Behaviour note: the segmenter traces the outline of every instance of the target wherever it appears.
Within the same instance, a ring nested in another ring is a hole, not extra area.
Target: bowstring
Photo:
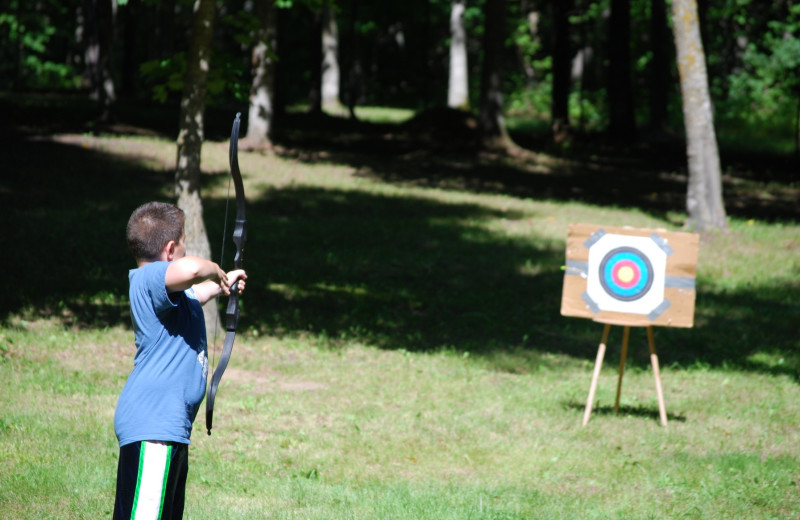
[[[213,370],[210,369],[216,364],[216,351],[218,327],[221,319],[220,316],[220,306],[219,301],[221,292],[215,297],[215,307],[217,311],[214,322],[214,330],[212,348],[212,358],[209,367],[209,372],[207,376],[207,381],[210,386],[213,374]],[[224,219],[223,227],[222,240],[220,251],[220,260],[218,265],[222,266],[224,262],[225,239],[227,236],[227,226],[230,201],[231,176],[228,176],[228,181]]]

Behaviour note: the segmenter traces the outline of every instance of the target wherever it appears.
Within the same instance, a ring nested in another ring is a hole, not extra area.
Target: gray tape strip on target
[[[668,245],[667,241],[658,234],[654,232],[650,237],[653,242],[664,251],[667,256],[672,255],[674,251],[672,247]]]
[[[695,278],[689,277],[669,276],[665,276],[665,287],[669,287],[681,289],[691,290],[695,290],[696,286],[696,282]]]

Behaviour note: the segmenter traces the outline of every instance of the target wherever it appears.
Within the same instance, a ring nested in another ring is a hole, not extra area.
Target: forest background
[[[466,116],[473,108],[482,145],[510,147],[505,115],[518,116],[524,129],[542,128],[559,147],[568,147],[576,135],[604,133],[619,142],[660,139],[672,132],[686,136],[688,161],[687,226],[700,230],[726,227],[715,123],[735,135],[745,130],[790,135],[796,154],[800,154],[800,112],[798,72],[798,7],[793,1],[755,2],[697,2],[693,0],[516,2],[418,1],[396,6],[324,0],[231,2],[215,6],[215,2],[95,0],[84,2],[10,2],[0,21],[7,38],[0,51],[5,88],[85,91],[99,103],[101,124],[114,120],[118,99],[152,100],[173,105],[182,99],[176,179],[179,205],[187,209],[201,206],[196,190],[205,106],[249,105],[244,124],[249,148],[266,147],[281,129],[288,106],[306,105],[316,115],[346,107],[354,120],[356,105],[404,106],[418,112],[448,106]],[[189,230],[189,249],[207,254],[203,229]]]
[[[227,141],[233,114],[243,112],[247,133],[240,156],[248,195],[250,234],[245,266],[252,275],[231,368],[219,395],[215,436],[194,435],[188,518],[732,518],[790,518],[800,510],[798,353],[800,213],[798,181],[799,9],[797,2],[716,1],[412,2],[312,2],[52,1],[5,1],[0,11],[0,92],[3,169],[0,195],[4,273],[33,273],[3,292],[0,373],[13,391],[0,396],[0,516],[31,518],[95,518],[109,513],[117,452],[110,418],[132,358],[125,273],[131,264],[121,231],[132,208],[147,199],[174,200],[194,189],[208,227],[209,256],[222,239],[227,180]],[[600,331],[597,324],[558,315],[566,225],[575,221],[694,230],[687,205],[690,170],[685,105],[670,13],[677,3],[696,7],[714,124],[707,140],[717,141],[725,220],[702,233],[695,328],[657,330],[670,427],[660,428],[646,350],[635,330],[620,414],[611,413],[617,346],[610,347],[592,422],[581,430],[579,423]],[[191,80],[193,28],[201,3],[214,8],[207,79]],[[182,107],[195,85],[204,85],[189,174],[181,174]],[[452,14],[460,6],[465,38],[467,99],[452,101]],[[259,64],[270,64],[267,126],[252,132]],[[331,67],[340,71],[331,101]],[[487,70],[489,48],[501,57]],[[338,63],[326,61],[333,46]],[[500,143],[486,134],[505,133]]]
[[[214,17],[207,102],[210,107],[241,107],[252,101],[257,43],[266,41],[275,72],[273,110],[278,116],[297,104],[319,110],[322,103],[402,107],[418,111],[447,105],[479,108],[486,50],[487,14],[496,4],[501,6],[502,20],[496,37],[501,43],[503,113],[526,119],[531,127],[551,131],[554,123],[580,133],[608,131],[622,137],[665,131],[682,132],[680,87],[669,11],[671,4],[658,0],[568,0],[561,2],[525,0],[519,2],[414,0],[400,4],[286,0],[221,2]],[[193,19],[193,2],[187,0],[85,1],[6,1],[0,17],[3,38],[0,47],[0,89],[21,92],[71,92],[91,95],[104,107],[122,101],[177,103],[183,90]],[[715,120],[729,137],[749,130],[762,144],[774,141],[768,133],[791,137],[780,141],[797,143],[800,9],[794,1],[703,0],[688,3],[698,17]],[[464,30],[466,88],[463,99],[452,101],[451,54],[454,12]],[[568,113],[561,114],[560,99],[568,100]],[[113,110],[99,115],[113,118]]]

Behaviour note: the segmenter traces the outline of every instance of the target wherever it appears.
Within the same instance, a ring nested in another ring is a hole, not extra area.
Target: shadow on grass
[[[134,266],[125,239],[125,228],[132,209],[145,200],[164,199],[173,183],[172,173],[151,170],[130,160],[69,144],[63,144],[45,139],[12,139],[2,140],[3,166],[0,176],[0,226],[3,230],[0,246],[3,252],[0,266],[9,278],[0,307],[4,318],[22,311],[40,316],[54,316],[81,326],[119,323],[128,311],[120,308],[119,297],[127,294],[127,270]]]
[[[656,420],[660,420],[660,415],[657,404],[655,407],[649,406],[638,406],[620,405],[619,410],[615,410],[614,405],[595,406],[592,410],[592,416],[625,416],[638,417]],[[671,413],[667,410],[667,418],[668,422],[686,422],[686,418],[684,415]],[[578,403],[573,401],[565,404],[566,408],[582,412],[585,410],[585,403]],[[655,390],[653,398],[655,399]]]
[[[248,200],[248,240],[245,261],[251,279],[243,305],[240,330],[289,336],[311,335],[335,347],[340,341],[359,341],[387,349],[468,351],[477,355],[531,349],[592,360],[603,326],[584,320],[559,316],[564,242],[537,241],[535,227],[524,241],[499,237],[486,229],[487,221],[515,216],[474,204],[440,203],[428,198],[390,197],[357,191],[291,187],[269,192],[263,200]],[[127,304],[127,272],[133,265],[123,235],[130,211],[145,200],[170,199],[173,172],[155,171],[133,160],[45,140],[4,140],[5,161],[0,182],[2,268],[10,278],[0,308],[4,322],[14,315],[54,317],[73,327],[99,327],[129,323]],[[723,294],[712,292],[699,286],[697,326],[692,330],[657,329],[656,341],[663,366],[726,365],[748,370],[797,375],[799,340],[794,327],[800,320],[796,297],[799,287],[759,287]],[[612,200],[600,175],[589,171],[521,172],[501,161],[446,153],[440,159],[436,154],[390,153],[394,146],[380,137],[384,151],[348,149],[334,153],[358,168],[362,175],[432,186],[458,180],[474,191],[560,199],[587,199],[599,204]],[[220,240],[225,201],[208,199],[204,209],[213,248]],[[644,334],[631,340],[631,363],[647,351]],[[766,350],[782,357],[784,363],[754,361],[752,354]],[[613,360],[618,351],[610,347],[607,359]],[[534,365],[514,370],[536,370]]]
[[[467,204],[441,204],[427,199],[383,197],[357,192],[296,188],[274,192],[264,206],[269,220],[255,226],[263,231],[248,255],[265,260],[264,275],[275,287],[260,298],[249,298],[246,310],[266,319],[263,324],[280,332],[307,331],[332,339],[356,339],[386,348],[413,350],[448,348],[464,351],[475,351],[523,344],[535,330],[558,319],[563,251],[557,243],[499,240],[483,227],[487,220],[502,216],[484,207]]]
[[[685,214],[687,180],[685,143],[679,139],[613,141],[601,135],[576,135],[570,148],[556,150],[543,137],[516,133],[513,138],[524,148],[518,156],[502,156],[481,150],[476,130],[471,127],[468,115],[453,110],[437,109],[400,125],[359,122],[325,115],[287,114],[275,139],[300,160],[317,161],[320,150],[326,150],[329,161],[351,165],[365,176],[387,182],[553,201],[578,201],[595,205],[636,209],[660,219],[667,219],[670,213]],[[797,157],[723,149],[721,153],[726,210],[730,216],[779,222],[796,222],[800,220]],[[557,155],[547,157],[534,153],[543,150]]]
[[[604,206],[633,208],[665,220],[671,213],[684,214],[686,201],[686,145],[680,137],[662,135],[659,139],[610,140],[601,134],[576,134],[568,147],[554,147],[549,135],[516,131],[512,137],[526,151],[517,157],[501,157],[481,152],[474,121],[471,115],[451,109],[432,109],[403,124],[380,124],[321,114],[285,113],[274,121],[274,141],[282,152],[301,160],[316,161],[324,149],[329,160],[354,166],[364,175],[386,182],[402,183],[554,201],[577,201]],[[147,133],[173,139],[177,135],[178,105],[164,105],[133,100],[118,101],[116,125],[99,125],[95,120],[99,113],[94,103],[79,95],[37,95],[0,93],[0,107],[4,111],[5,121],[0,120],[0,134],[23,131],[43,135],[59,132]],[[800,222],[800,190],[797,186],[799,165],[797,156],[753,152],[746,146],[720,150],[726,210],[731,217],[779,222]],[[206,139],[227,140],[233,114],[239,110],[243,115],[242,129],[247,129],[247,106],[208,107],[205,115]],[[545,152],[556,159],[542,162],[543,156],[530,156],[530,152]]]

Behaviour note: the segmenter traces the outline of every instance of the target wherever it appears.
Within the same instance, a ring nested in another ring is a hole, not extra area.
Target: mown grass
[[[612,153],[595,143],[578,144],[573,155],[502,158],[439,140],[425,142],[413,120],[396,127],[379,122],[342,125],[330,117],[315,127],[300,117],[271,154],[241,153],[240,160],[247,186],[249,235],[245,260],[250,277],[234,355],[219,394],[214,433],[208,438],[199,422],[191,449],[186,518],[378,518],[509,519],[538,518],[796,518],[800,509],[800,414],[798,410],[800,226],[790,200],[798,185],[783,171],[760,181],[751,163],[727,163],[726,186],[735,196],[730,230],[702,236],[695,328],[656,330],[669,425],[661,428],[643,329],[633,329],[619,415],[613,412],[621,330],[614,327],[591,421],[580,427],[601,325],[559,315],[564,243],[569,222],[681,228],[681,165],[671,149]],[[170,199],[175,145],[167,138],[71,133],[6,138],[0,197],[4,272],[8,273],[0,334],[0,515],[4,518],[97,518],[111,515],[117,452],[112,423],[115,403],[131,365],[133,350],[126,305],[126,273],[132,264],[124,244],[124,227],[131,210],[145,199]],[[205,216],[215,251],[220,240],[227,182],[226,142],[217,140],[203,147]]]

